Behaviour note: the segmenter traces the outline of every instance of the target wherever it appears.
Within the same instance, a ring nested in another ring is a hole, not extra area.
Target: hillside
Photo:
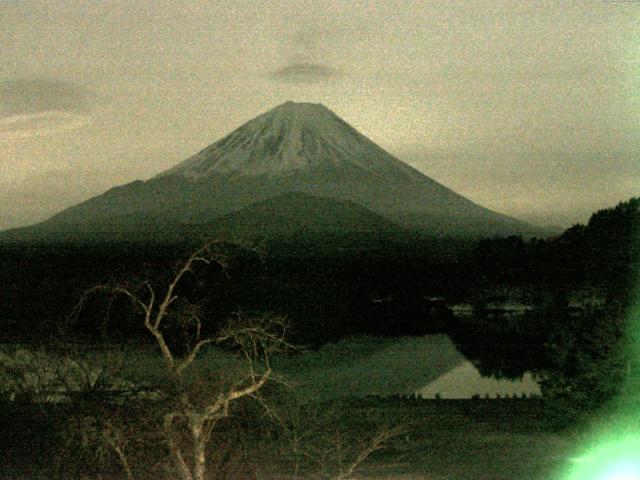
[[[400,238],[404,231],[401,227],[355,203],[294,192],[274,197],[245,207],[235,212],[218,217],[215,221],[188,227],[188,231],[205,235],[252,240],[268,239],[273,240],[298,238],[302,240],[341,238],[354,242],[367,241],[385,242]]]

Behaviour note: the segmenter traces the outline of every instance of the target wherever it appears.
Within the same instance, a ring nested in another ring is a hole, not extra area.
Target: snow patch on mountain
[[[409,177],[422,176],[419,172],[394,157],[361,134],[326,107],[320,104],[286,102],[253,119],[218,141],[167,171],[163,172],[158,176],[176,175],[195,180],[217,175],[232,176],[263,176],[274,177],[296,172],[330,168],[335,169],[348,168],[381,175],[398,174]]]

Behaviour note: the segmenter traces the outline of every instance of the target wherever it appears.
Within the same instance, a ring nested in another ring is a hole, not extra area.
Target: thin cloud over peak
[[[278,69],[272,73],[271,78],[277,81],[296,83],[317,83],[344,75],[341,71],[333,67],[319,63],[305,62],[298,62],[296,63],[291,63],[283,67]]]
[[[296,30],[290,30],[281,45],[283,56],[281,66],[270,73],[271,79],[277,81],[285,83],[303,83],[307,84],[318,83],[343,76],[344,72],[332,66],[334,58],[332,53],[335,49],[338,33],[329,28],[310,25],[302,25],[298,24]]]

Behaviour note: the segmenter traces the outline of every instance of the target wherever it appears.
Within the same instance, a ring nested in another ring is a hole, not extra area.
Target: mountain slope
[[[483,208],[426,176],[386,152],[322,105],[287,102],[257,117],[185,161],[147,181],[139,181],[118,187],[62,212],[41,224],[12,234],[51,236],[63,235],[81,238],[88,236],[144,236],[151,232],[170,232],[183,223],[205,223],[255,203],[292,192],[353,202],[406,227],[444,236],[483,236],[507,234],[540,235],[540,230],[514,219]]]

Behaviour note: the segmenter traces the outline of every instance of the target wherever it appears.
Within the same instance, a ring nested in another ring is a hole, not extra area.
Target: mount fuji
[[[258,116],[186,160],[146,181],[137,181],[117,187],[61,212],[47,220],[33,226],[4,232],[0,238],[56,238],[60,239],[161,237],[187,231],[191,226],[213,224],[224,215],[226,224],[234,224],[228,218],[241,211],[244,225],[254,206],[255,216],[263,215],[265,201],[279,197],[279,205],[288,198],[295,198],[299,203],[305,194],[315,202],[323,199],[342,205],[356,205],[376,216],[378,225],[383,220],[404,229],[418,230],[431,235],[458,237],[474,237],[511,234],[541,235],[541,229],[482,207],[428,177],[385,151],[321,104],[286,102]],[[278,215],[279,222],[287,222],[286,216]]]

